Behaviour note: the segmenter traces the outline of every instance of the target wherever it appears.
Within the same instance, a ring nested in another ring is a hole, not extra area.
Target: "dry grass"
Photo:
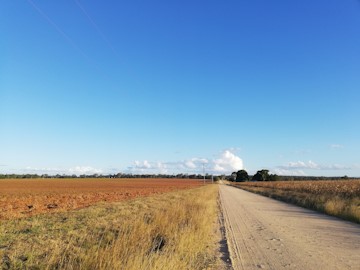
[[[296,204],[297,205],[315,210],[344,219],[360,223],[360,180],[339,180],[337,181],[313,181],[259,182],[234,183],[233,185],[249,191],[277,199]]]
[[[216,233],[217,223],[217,198],[218,188],[216,184],[202,187],[115,203],[104,203],[79,210],[61,213],[47,214],[21,219],[3,221],[0,226],[0,267],[16,269],[151,269],[220,269],[216,252],[218,237]]]

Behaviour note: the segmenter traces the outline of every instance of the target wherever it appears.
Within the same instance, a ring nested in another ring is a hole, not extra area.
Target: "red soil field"
[[[202,185],[202,181],[185,179],[107,179],[102,179],[12,179],[0,180],[0,220],[25,217],[48,212],[58,212],[81,208],[89,206],[99,202],[110,202],[121,201],[137,197],[168,192],[176,190],[193,188]]]

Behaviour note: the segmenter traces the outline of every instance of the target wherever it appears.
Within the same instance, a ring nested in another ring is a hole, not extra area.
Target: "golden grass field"
[[[232,183],[230,184],[241,188],[245,190],[288,202],[301,206],[319,211],[348,220],[360,223],[360,180],[336,180],[332,181],[287,181],[265,182],[248,182]]]
[[[51,213],[44,213],[24,218],[16,218],[0,221],[0,268],[9,269],[137,269],[224,269],[219,259],[218,246],[221,236],[218,230],[218,185],[207,185],[196,187],[143,197],[139,197],[119,202],[101,202],[81,209]]]

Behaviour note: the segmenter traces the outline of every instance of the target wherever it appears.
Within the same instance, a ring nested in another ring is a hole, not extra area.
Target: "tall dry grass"
[[[239,187],[245,190],[287,202],[318,211],[347,220],[360,223],[360,180],[340,180],[338,181],[290,181],[268,182],[255,182],[233,183],[232,185]]]
[[[0,226],[0,267],[12,269],[126,269],[132,270],[147,269],[220,269],[216,250],[219,237],[215,230],[218,226],[217,219],[217,197],[218,189],[217,185],[209,185],[200,188],[170,193],[118,203],[102,204],[71,212],[37,216],[25,219],[13,220],[2,222]]]

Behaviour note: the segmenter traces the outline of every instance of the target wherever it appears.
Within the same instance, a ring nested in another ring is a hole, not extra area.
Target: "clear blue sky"
[[[206,162],[208,172],[226,173],[243,167],[251,173],[263,168],[281,174],[360,176],[360,2],[355,0],[313,0],[293,1],[283,0],[207,1],[85,1],[5,0],[0,5],[0,173],[19,172],[57,173],[129,172],[201,172],[201,163]]]

